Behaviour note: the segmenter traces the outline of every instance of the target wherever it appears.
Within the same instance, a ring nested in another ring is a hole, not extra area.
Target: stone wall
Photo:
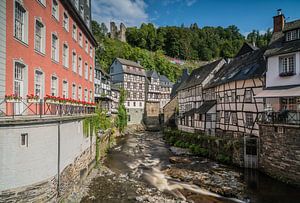
[[[281,180],[287,182],[294,184],[300,185],[300,126],[278,125],[266,125],[260,124],[260,152],[259,163],[260,169],[268,174]]]
[[[145,111],[144,122],[147,128],[154,129],[159,129],[160,124],[159,117],[159,113],[160,107],[159,109],[160,103],[158,102],[146,102],[145,105]]]
[[[176,122],[175,117],[176,113],[176,109],[178,106],[178,101],[177,96],[175,97],[169,102],[165,105],[163,109],[164,119],[164,124],[168,126],[176,126]]]

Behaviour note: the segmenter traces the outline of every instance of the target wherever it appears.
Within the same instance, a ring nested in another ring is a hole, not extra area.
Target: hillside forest
[[[146,70],[155,70],[161,74],[166,75],[170,80],[175,81],[181,73],[183,66],[171,63],[166,56],[183,60],[190,63],[186,63],[185,66],[190,66],[186,64],[198,64],[197,61],[209,61],[220,58],[230,58],[235,56],[245,41],[256,45],[261,48],[267,46],[272,34],[270,30],[263,34],[256,30],[254,30],[245,37],[240,32],[236,26],[232,25],[226,28],[220,27],[207,27],[199,28],[196,23],[187,27],[183,25],[179,27],[173,26],[160,27],[156,28],[152,23],[147,24],[143,23],[139,28],[134,27],[127,28],[126,34],[127,44],[118,40],[114,40],[109,38],[108,30],[104,23],[99,23],[92,20],[92,31],[99,45],[96,51],[96,56],[97,62],[104,70],[108,71],[110,65],[115,57],[118,57],[140,62]]]

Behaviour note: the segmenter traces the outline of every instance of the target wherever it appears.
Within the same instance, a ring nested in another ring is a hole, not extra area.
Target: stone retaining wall
[[[279,179],[283,181],[292,183],[293,184],[300,185],[300,126],[276,125],[260,125],[260,152],[259,163],[260,169],[270,175]]]

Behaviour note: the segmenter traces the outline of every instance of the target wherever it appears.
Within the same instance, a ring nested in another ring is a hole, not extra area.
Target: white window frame
[[[91,89],[89,92],[89,101],[92,102],[93,102],[93,91]]]
[[[78,98],[81,102],[82,100],[82,87],[80,86],[78,86],[78,93],[77,91]]]
[[[93,57],[93,49],[91,45],[90,48],[90,57]]]
[[[58,34],[52,33],[51,36],[51,56],[52,60],[57,61],[55,62],[59,62],[59,46],[60,48],[59,43],[59,39],[57,35]],[[56,45],[56,49],[54,55],[53,54],[53,39],[54,35],[57,39]]]
[[[72,86],[72,99],[77,99],[77,88],[75,83],[73,83]]]
[[[63,80],[62,83],[62,97],[64,98],[68,98],[68,81],[67,80]],[[66,83],[66,87],[65,85]]]
[[[69,66],[69,47],[67,43],[63,43],[62,52],[62,62],[64,67],[68,68]],[[67,47],[66,52],[65,54],[65,46]]]
[[[58,96],[59,94],[59,80],[57,76],[55,75],[51,75],[51,80],[50,78],[51,82],[51,88],[50,86],[51,90],[50,91],[52,96]],[[53,78],[56,78],[56,82],[54,83],[56,83],[54,86]]]
[[[83,46],[83,35],[81,31],[80,30],[78,38],[79,38],[78,42],[79,40],[79,44],[82,48]]]
[[[85,40],[85,52],[88,53],[89,45],[87,40]]]
[[[52,4],[51,11],[52,16],[58,21],[59,21],[59,0],[52,0]],[[56,2],[57,5],[56,10],[57,8],[56,13],[53,13],[53,11],[55,4],[54,2]]]
[[[78,73],[81,77],[83,73],[83,61],[81,56],[78,56]]]
[[[74,22],[73,24],[72,29],[72,37],[76,42],[77,40],[77,33],[78,35],[77,30],[77,26]]]
[[[93,69],[90,65],[89,72],[89,79],[92,83],[93,81]]]
[[[70,18],[67,12],[65,11],[64,10],[63,17],[63,27],[68,33],[69,31]]]
[[[86,87],[84,90],[84,101],[87,102],[88,102],[88,91]]]
[[[72,71],[75,73],[77,73],[77,55],[74,49],[72,52]]]
[[[89,70],[87,62],[85,62],[84,73],[84,77],[87,81],[88,79],[88,68]]]
[[[14,0],[13,3],[13,34],[14,38],[26,44],[28,44],[28,18],[29,14],[28,11],[20,1],[16,0]],[[22,25],[23,23],[22,30],[22,34],[21,38],[17,37],[16,34],[16,4],[18,3],[24,11],[23,20]]]
[[[279,57],[279,70],[280,74],[285,73],[293,73],[295,76],[296,72],[296,55],[294,54],[290,55],[287,55]],[[291,62],[294,65],[292,66],[291,67]]]
[[[35,51],[39,52],[40,53],[45,54],[46,46],[46,27],[45,25],[40,18],[35,18],[34,25],[34,47]],[[37,23],[40,23],[43,27],[41,29],[41,33],[39,34],[41,34],[40,38],[41,36],[40,48],[38,49],[40,49],[39,51],[36,47],[37,43],[36,38],[37,31],[36,29]]]
[[[39,72],[41,77],[39,82],[40,82],[39,86],[40,85],[39,91],[40,91],[39,99],[43,99],[44,98],[45,86],[44,73],[42,69],[38,68],[39,69],[35,69],[34,72],[34,95],[37,95],[36,89],[37,91],[37,85],[38,85],[36,76],[37,72]]]

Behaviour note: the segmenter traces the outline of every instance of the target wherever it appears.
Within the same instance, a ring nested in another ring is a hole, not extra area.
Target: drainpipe
[[[59,197],[60,193],[60,140],[61,128],[60,130],[61,125],[61,121],[59,121],[58,124],[58,138],[57,136],[58,140],[58,149],[57,153],[58,151],[57,164],[58,162],[57,167],[57,178],[58,176],[57,181],[57,197]]]

